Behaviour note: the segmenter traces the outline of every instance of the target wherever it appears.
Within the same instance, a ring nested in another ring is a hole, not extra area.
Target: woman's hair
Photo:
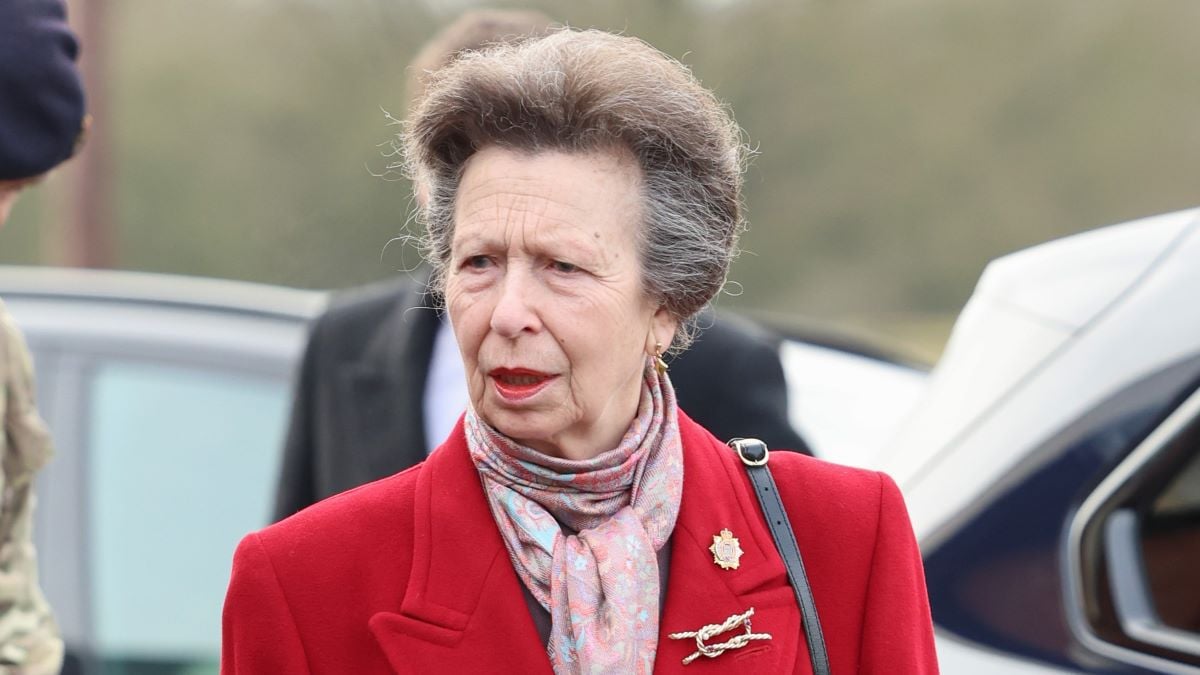
[[[630,153],[641,168],[644,206],[638,235],[644,288],[649,296],[666,307],[681,327],[675,345],[684,348],[692,337],[694,316],[718,293],[724,283],[742,225],[741,185],[745,151],[737,125],[721,103],[681,64],[638,39],[592,30],[561,29],[541,38],[497,45],[483,52],[468,52],[430,77],[423,97],[406,122],[405,153],[409,175],[427,195],[418,215],[425,226],[422,250],[433,269],[432,289],[442,291],[453,238],[455,196],[468,158],[489,145],[529,153],[545,151]]]

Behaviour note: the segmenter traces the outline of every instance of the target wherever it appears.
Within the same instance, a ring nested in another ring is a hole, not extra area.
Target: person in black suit
[[[465,383],[458,354],[441,351],[454,343],[422,278],[401,278],[353,290],[340,295],[314,324],[298,376],[273,515],[277,521],[333,494],[391,475],[421,462],[436,442],[446,437],[466,402]],[[743,435],[762,439],[769,447],[812,454],[789,422],[785,379],[778,355],[778,338],[745,319],[711,312],[700,323],[705,327],[688,350],[670,364],[680,408],[718,437],[726,440]],[[539,13],[483,10],[467,13],[431,41],[410,67],[409,96],[420,95],[424,78],[462,52],[500,40],[537,34],[551,24]]]

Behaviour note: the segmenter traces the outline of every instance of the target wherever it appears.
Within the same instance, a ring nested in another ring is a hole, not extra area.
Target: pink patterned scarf
[[[568,460],[552,457],[523,446],[497,432],[468,409],[465,424],[467,442],[490,503],[491,509],[518,575],[535,599],[550,611],[552,624],[547,652],[557,675],[599,672],[652,673],[657,644],[660,590],[657,551],[665,545],[676,523],[682,490],[683,462],[674,391],[666,375],[659,375],[650,363],[647,368],[637,415],[619,445],[588,460]]]

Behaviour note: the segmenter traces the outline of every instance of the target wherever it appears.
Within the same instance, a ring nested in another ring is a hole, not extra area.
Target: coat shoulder
[[[256,533],[269,555],[286,551],[289,558],[316,560],[355,560],[359,552],[368,557],[385,540],[380,533],[389,533],[386,541],[406,541],[405,532],[411,530],[411,519],[418,475],[423,465],[419,464],[404,471],[332,496]]]
[[[878,535],[882,514],[892,500],[900,501],[899,492],[892,480],[885,473],[842,465],[794,453],[771,454],[769,463],[781,497],[796,529],[798,519],[802,525],[817,522],[836,531],[828,533],[840,540],[854,539],[866,546],[872,543]]]
[[[877,498],[885,482],[890,482],[890,478],[880,472],[839,464],[808,456],[787,452],[779,452],[770,454],[769,465],[782,492],[787,496],[809,500],[834,499],[861,501]]]
[[[398,599],[404,597],[412,566],[414,544],[412,512],[420,466],[328,498],[284,520],[245,537],[235,553],[223,617],[222,672],[383,672],[381,652],[367,625],[376,613],[396,611]]]
[[[873,541],[884,499],[890,491],[899,494],[890,478],[879,472],[837,464],[795,452],[771,452],[768,464],[782,500],[799,538],[818,536],[824,532],[837,532],[839,537],[853,537],[867,544]],[[723,463],[728,474],[742,475],[742,484],[749,494],[753,494],[746,468],[731,449],[687,417],[680,421],[686,444],[705,453],[708,460]]]

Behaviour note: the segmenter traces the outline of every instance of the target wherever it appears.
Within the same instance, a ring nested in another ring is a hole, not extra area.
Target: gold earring
[[[660,375],[667,372],[669,368],[668,364],[662,359],[663,351],[663,347],[661,342],[656,342],[655,363],[655,368]]]

